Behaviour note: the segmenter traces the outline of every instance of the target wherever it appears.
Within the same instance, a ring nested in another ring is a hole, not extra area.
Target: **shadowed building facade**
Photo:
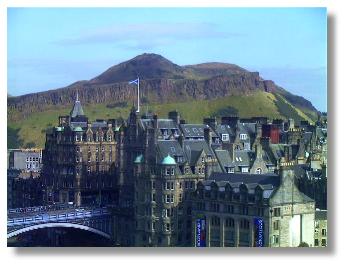
[[[313,235],[314,231],[315,201],[306,196],[298,190],[295,184],[293,167],[294,163],[290,162],[281,163],[280,175],[273,174],[263,175],[239,174],[222,174],[214,173],[208,180],[199,183],[195,192],[191,194],[193,228],[192,233],[194,242],[192,246],[205,247],[298,247],[302,241],[314,247],[314,240]]]
[[[90,122],[84,114],[82,106],[77,96],[74,106],[69,116],[59,116],[59,125],[46,132],[46,139],[45,148],[43,152],[43,169],[42,174],[45,186],[45,203],[59,202],[64,203],[73,202],[76,206],[91,205],[97,205],[108,204],[115,200],[117,193],[116,189],[117,153],[117,128],[115,120]]]

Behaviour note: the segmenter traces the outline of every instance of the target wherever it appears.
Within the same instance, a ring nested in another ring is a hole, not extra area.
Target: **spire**
[[[84,116],[84,114],[81,103],[80,102],[78,96],[78,91],[76,94],[76,98],[75,103],[72,110],[71,109],[70,116],[73,118],[79,116]]]

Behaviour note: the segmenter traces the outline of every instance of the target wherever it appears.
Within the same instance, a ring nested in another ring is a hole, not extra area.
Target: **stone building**
[[[98,120],[90,123],[84,114],[82,106],[77,96],[74,106],[69,116],[59,116],[59,126],[51,128],[46,134],[46,139],[45,148],[43,152],[43,168],[42,175],[44,180],[45,190],[45,203],[60,202],[64,203],[73,202],[76,206],[91,205],[98,205],[111,203],[117,196],[116,186],[117,186],[116,176],[117,172],[117,128],[115,120]]]
[[[189,192],[194,191],[198,182],[207,178],[212,172],[221,170],[211,146],[213,136],[205,133],[210,131],[208,125],[181,124],[177,113],[171,113],[169,119],[158,119],[156,115],[151,118],[145,118],[137,119],[137,140],[134,144],[138,144],[142,151],[137,151],[138,155],[134,156],[132,165],[135,181],[134,198],[135,212],[135,246],[191,246],[191,230],[192,226],[190,214],[190,208],[186,202]]]
[[[28,172],[32,171],[33,172],[40,172],[42,167],[42,150],[40,149],[10,149],[9,151],[8,168],[11,169],[16,169]]]
[[[315,201],[301,193],[296,186],[294,180],[293,162],[285,162],[281,163],[280,175],[272,174],[253,175],[249,174],[239,174],[213,173],[209,179],[198,183],[196,191],[192,193],[190,198],[192,209],[192,246],[205,247],[297,247],[302,241],[314,247],[314,231]]]
[[[37,206],[42,205],[43,197],[43,189],[42,180],[39,172],[27,172],[22,170],[14,169],[7,169],[7,208],[19,208]]]
[[[314,246],[317,247],[326,247],[327,245],[327,210],[319,210],[318,208],[315,212],[315,220],[314,239]]]

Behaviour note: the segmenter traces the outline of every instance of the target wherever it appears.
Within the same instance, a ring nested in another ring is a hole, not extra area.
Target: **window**
[[[246,140],[247,138],[247,134],[240,134],[240,139],[242,140]]]
[[[225,168],[227,169],[227,173],[234,173],[234,168],[230,167]]]
[[[242,167],[242,173],[248,173],[248,167]]]
[[[172,208],[167,208],[169,209],[165,209],[165,217],[172,217],[174,214],[174,209]]]
[[[155,202],[156,202],[156,194],[154,192],[152,195],[152,201]]]
[[[165,229],[166,231],[170,231],[170,223],[166,223],[165,225]]]
[[[154,181],[150,182],[152,183],[152,189],[156,189],[156,182]]]
[[[174,190],[174,182],[172,181],[168,181],[167,180],[165,189],[168,190]]]
[[[89,166],[88,165],[87,170],[88,174],[92,173],[91,172],[91,167]]]
[[[111,142],[112,140],[112,135],[108,135],[108,141]]]
[[[166,168],[165,171],[165,175],[170,175],[170,168]]]
[[[230,213],[232,213],[233,215],[234,211],[234,206],[232,205],[225,205],[225,212]]]
[[[275,217],[279,217],[280,215],[280,208],[274,208],[274,215]]]
[[[249,229],[249,221],[246,219],[242,219],[240,222],[240,228],[243,229]]]
[[[91,158],[92,157],[88,156],[88,162],[91,162]]]
[[[256,174],[261,174],[262,173],[262,169],[261,168],[257,168],[256,170]]]
[[[105,148],[104,144],[102,147],[102,152],[104,152]]]
[[[322,229],[322,236],[326,236],[326,229]]]
[[[220,208],[220,205],[216,203],[211,203],[211,211],[215,212],[219,212]]]
[[[274,244],[278,244],[279,242],[279,236],[277,235],[273,235],[272,238],[272,243]]]
[[[96,147],[96,152],[99,152],[99,147]]]
[[[172,194],[167,194],[166,196],[165,194],[166,201],[165,199],[166,203],[174,203],[174,195]]]
[[[234,227],[234,219],[232,218],[226,218],[225,222],[225,226],[228,227]]]
[[[182,202],[182,193],[180,193],[179,196],[179,202]]]
[[[322,239],[322,243],[321,244],[322,246],[326,246],[326,239]]]
[[[109,149],[109,151],[112,152],[112,146],[110,144]]]
[[[222,134],[222,141],[228,141],[229,139],[229,135],[227,134]]]
[[[79,162],[80,159],[79,156],[76,156],[76,162]]]
[[[279,230],[279,224],[280,222],[281,221],[277,220],[273,222],[273,229],[275,230]]]
[[[314,244],[315,246],[319,246],[319,242],[318,239],[315,239]]]
[[[91,149],[89,145],[88,148],[88,152],[91,152]]]
[[[213,216],[211,219],[211,225],[214,226],[220,226],[220,218],[216,216]]]
[[[76,152],[79,152],[80,151],[80,147],[78,145],[76,148]]]

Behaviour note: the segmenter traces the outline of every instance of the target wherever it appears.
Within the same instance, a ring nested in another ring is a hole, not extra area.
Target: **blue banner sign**
[[[264,222],[262,218],[254,218],[255,234],[255,247],[264,247]]]
[[[196,222],[196,247],[206,247],[206,223],[205,219],[197,219]]]

